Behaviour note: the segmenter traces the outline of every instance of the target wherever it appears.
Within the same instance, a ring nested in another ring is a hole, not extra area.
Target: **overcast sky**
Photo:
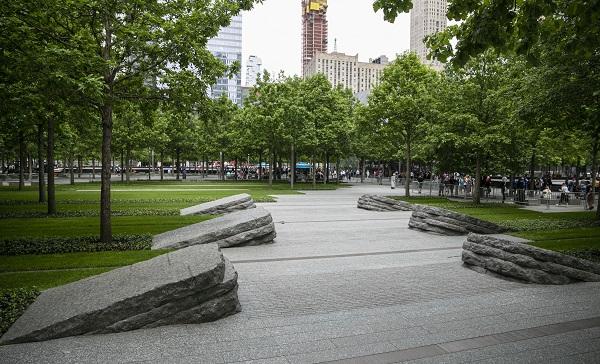
[[[263,4],[256,5],[253,10],[243,13],[243,65],[242,70],[243,84],[245,84],[245,67],[248,55],[256,55],[262,59],[264,68],[273,74],[283,70],[288,75],[301,74],[301,0],[266,0]],[[334,39],[337,38],[337,50],[341,52],[354,55],[358,53],[360,62],[385,55],[394,60],[395,55],[409,49],[409,40],[410,18],[408,14],[401,14],[393,25],[384,21],[382,12],[375,13],[372,8],[373,0],[329,0],[327,15],[329,26],[329,52],[333,51]]]

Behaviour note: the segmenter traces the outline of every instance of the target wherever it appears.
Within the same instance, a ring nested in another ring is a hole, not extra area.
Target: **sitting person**
[[[547,184],[542,192],[542,197],[545,199],[551,199],[551,191],[549,186]]]

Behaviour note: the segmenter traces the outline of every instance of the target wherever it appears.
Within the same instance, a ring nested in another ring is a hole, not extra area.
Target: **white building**
[[[410,50],[416,54],[422,62],[438,70],[443,69],[443,64],[434,60],[427,60],[428,50],[423,40],[428,35],[434,34],[445,29],[447,25],[447,0],[413,0],[413,7],[410,12]]]
[[[207,45],[210,52],[228,66],[230,66],[237,61],[241,66],[242,58],[242,16],[238,15],[233,17],[229,26],[222,28],[216,37],[209,40]],[[240,106],[242,105],[241,72],[231,78],[223,77],[218,79],[216,84],[211,87],[208,94],[213,98],[217,98],[224,94],[233,102]]]
[[[355,94],[363,92],[369,93],[374,87],[378,85],[384,69],[388,62],[387,57],[383,56],[369,62],[362,62],[358,61],[358,55],[352,56],[337,52],[329,53],[318,52],[309,62],[306,69],[306,76],[309,77],[318,73],[324,74],[334,87],[340,85],[351,90]]]
[[[258,76],[262,73],[262,60],[258,57],[254,55],[250,55],[247,62],[246,69],[246,79],[245,86],[252,87],[256,85],[256,81]]]

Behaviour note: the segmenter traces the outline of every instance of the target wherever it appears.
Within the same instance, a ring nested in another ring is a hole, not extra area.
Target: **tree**
[[[252,7],[254,0],[231,0],[224,2],[160,1],[124,1],[94,0],[72,1],[44,0],[20,2],[11,9],[18,28],[22,26],[42,35],[38,40],[38,49],[45,49],[59,55],[61,59],[54,74],[69,81],[87,102],[89,106],[95,108],[101,116],[102,134],[102,175],[100,213],[101,218],[100,235],[102,242],[109,242],[112,237],[111,221],[110,188],[112,149],[113,109],[119,102],[154,97],[153,93],[169,87],[171,82],[177,83],[179,74],[185,74],[193,86],[206,88],[226,71],[226,67],[208,52],[206,45],[207,40],[215,36],[220,28],[228,24],[232,16]],[[49,135],[54,128],[48,127]]]
[[[403,152],[407,172],[405,185],[406,195],[410,196],[410,174],[415,146],[423,141],[424,131],[427,127],[436,117],[436,105],[435,90],[439,81],[437,73],[420,62],[415,54],[409,53],[399,57],[385,69],[381,82],[373,91],[369,99],[369,116],[372,121],[372,127],[379,131],[380,138],[375,142],[391,146],[394,154]]]
[[[470,160],[476,162],[471,166],[475,171],[475,175],[473,199],[475,203],[480,203],[480,186],[483,163],[498,156],[504,155],[505,147],[511,143],[510,130],[507,126],[509,118],[502,106],[503,99],[499,95],[500,88],[506,80],[502,77],[507,71],[507,62],[498,59],[496,55],[490,52],[472,60],[463,68],[449,72],[446,81],[448,85],[444,89],[446,93],[444,101],[443,121],[434,125],[430,133],[435,137],[431,140],[442,145],[451,144],[464,155],[469,156]]]

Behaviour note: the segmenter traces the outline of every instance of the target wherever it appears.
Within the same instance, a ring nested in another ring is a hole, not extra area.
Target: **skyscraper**
[[[436,33],[445,29],[447,25],[447,19],[446,15],[447,9],[447,0],[413,0],[413,7],[410,12],[410,50],[416,53],[422,63],[426,64],[438,70],[443,69],[443,64],[434,60],[427,60],[428,50],[423,40],[425,36]]]
[[[327,0],[302,0],[302,75],[306,77],[306,68],[311,59],[319,52],[327,52],[328,38],[328,25],[326,16],[327,8]]]
[[[235,61],[242,62],[242,16],[238,15],[233,17],[229,26],[221,28],[217,36],[209,40],[207,45],[210,52],[228,66],[231,66]],[[224,94],[233,102],[239,106],[242,106],[241,71],[229,78],[225,75],[217,80],[217,83],[210,88],[209,92],[210,98],[217,98]]]
[[[257,77],[261,74],[262,70],[262,60],[258,57],[254,55],[250,55],[247,62],[246,69],[246,78],[245,87],[252,87],[256,85]]]

